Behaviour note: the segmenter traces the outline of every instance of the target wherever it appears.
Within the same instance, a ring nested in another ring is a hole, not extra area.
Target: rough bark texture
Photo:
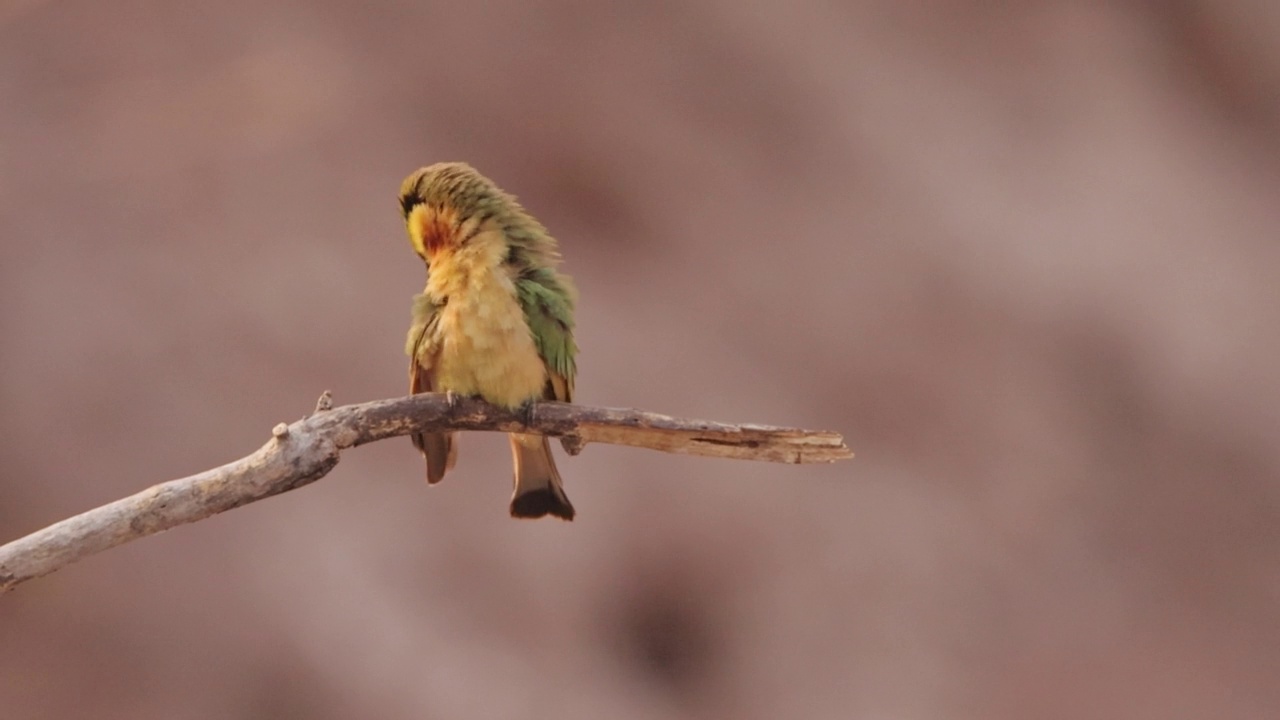
[[[455,430],[533,432],[570,439],[575,455],[585,443],[607,443],[704,456],[793,463],[824,463],[853,457],[837,433],[754,425],[738,425],[678,418],[637,410],[543,403],[531,406],[528,412],[506,410],[472,398],[447,399],[443,394],[426,394],[326,409],[332,401],[327,391],[317,404],[317,413],[289,425],[276,425],[270,441],[248,456],[205,472],[156,485],[143,491],[57,523],[0,547],[0,592],[117,545],[307,485],[324,476],[336,466],[344,449],[425,430]]]

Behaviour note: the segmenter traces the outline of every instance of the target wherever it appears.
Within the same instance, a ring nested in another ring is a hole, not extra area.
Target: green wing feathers
[[[570,281],[550,268],[538,268],[525,271],[516,281],[518,297],[539,353],[546,365],[551,381],[552,391],[549,398],[565,402],[572,402],[577,348],[573,338],[575,291]]]
[[[410,393],[415,394],[434,391],[434,363],[436,352],[436,334],[433,327],[439,317],[439,308],[425,293],[414,296],[411,327],[406,340],[406,352],[410,357],[409,369]],[[425,455],[427,467],[427,483],[432,484],[439,482],[456,461],[457,445],[452,433],[424,433],[411,435],[412,443]]]
[[[411,357],[410,369],[412,374],[414,364],[418,361],[419,356],[430,356],[429,348],[421,344],[429,341],[432,334],[427,332],[429,328],[437,322],[439,307],[424,293],[413,296],[411,316],[411,325],[406,341],[405,353]]]

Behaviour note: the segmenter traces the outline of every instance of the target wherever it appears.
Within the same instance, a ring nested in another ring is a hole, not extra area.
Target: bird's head
[[[501,205],[502,193],[490,181],[465,163],[447,162],[424,167],[409,175],[402,184],[399,199],[410,241],[418,255],[428,262],[438,253],[455,250],[466,241],[472,228],[489,220],[493,215],[493,207]]]

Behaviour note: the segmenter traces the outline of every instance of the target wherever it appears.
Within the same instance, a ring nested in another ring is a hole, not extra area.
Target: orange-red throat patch
[[[450,209],[433,209],[422,203],[413,209],[408,219],[410,237],[415,250],[420,256],[429,259],[441,251],[452,247],[456,242],[456,213]]]

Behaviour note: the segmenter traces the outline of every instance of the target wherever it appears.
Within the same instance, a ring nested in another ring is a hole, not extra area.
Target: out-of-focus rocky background
[[[1280,705],[1280,381],[1280,242],[1280,5],[1260,1],[819,3],[319,2],[7,1],[0,19],[0,540],[255,449],[276,422],[300,418],[327,387],[341,404],[398,395],[406,389],[402,337],[424,272],[405,241],[394,197],[402,176],[429,161],[467,159],[516,194],[555,232],[580,290],[581,401],[703,417],[840,429],[858,459],[823,468],[736,463],[598,446],[560,464],[581,517],[571,524],[509,520],[510,461],[503,437],[466,435],[457,472],[431,490],[407,439],[354,450],[318,485],[104,553],[0,597],[0,715],[7,719],[288,718],[1262,718]]]

